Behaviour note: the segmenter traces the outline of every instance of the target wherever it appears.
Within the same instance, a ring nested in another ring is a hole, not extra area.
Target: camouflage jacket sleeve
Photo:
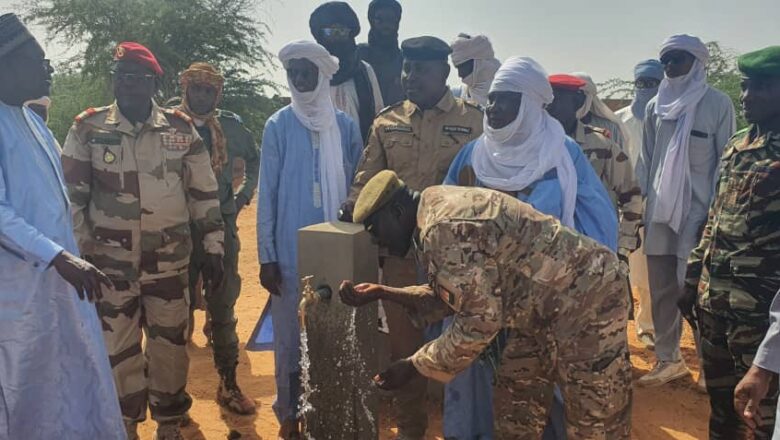
[[[224,229],[218,196],[218,185],[211,166],[209,154],[202,140],[197,136],[188,153],[184,155],[183,161],[187,196],[187,201],[191,219],[204,235],[203,242],[206,253],[224,255]]]
[[[73,219],[74,232],[81,255],[89,255],[93,246],[92,237],[87,219],[86,212],[91,198],[92,176],[91,153],[90,148],[86,140],[81,126],[74,124],[69,131],[64,144],[61,158],[65,182],[70,200]]]
[[[635,177],[629,158],[616,143],[609,141],[613,151],[613,160],[608,161],[606,170],[607,180],[611,185],[616,198],[620,221],[619,230],[618,252],[626,257],[639,247],[639,231],[642,221],[642,199],[641,190]]]
[[[259,150],[253,134],[249,130],[242,126],[241,129],[242,140],[239,146],[240,150],[235,153],[244,160],[245,165],[242,183],[238,189],[235,195],[242,194],[247,200],[251,201],[258,183],[260,163]]]
[[[403,294],[414,301],[414,307],[407,307],[407,312],[413,324],[420,329],[424,329],[429,325],[436,323],[453,314],[453,310],[435,294],[432,286],[428,285],[420,285],[416,286],[410,286],[403,288]]]
[[[369,135],[369,139],[358,166],[348,199],[353,202],[355,202],[361,190],[370,179],[379,172],[387,168],[387,164],[385,152],[379,136],[379,131],[375,125],[372,125]]]
[[[431,251],[429,256],[432,267],[436,267],[432,290],[442,303],[448,305],[455,314],[453,324],[438,338],[421,347],[411,358],[415,367],[421,374],[441,382],[448,382],[465,369],[478,357],[501,329],[503,315],[499,273],[497,265],[493,258],[494,253],[483,249],[476,251],[468,240],[463,240],[462,234],[447,225],[435,226],[427,234],[426,245]],[[428,319],[435,316],[441,308],[431,304],[426,309],[418,310],[423,315],[428,314]],[[488,246],[495,242],[488,240]]]

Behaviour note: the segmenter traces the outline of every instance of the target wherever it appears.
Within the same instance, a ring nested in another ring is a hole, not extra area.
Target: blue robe
[[[444,436],[466,440],[479,439],[484,440],[493,438],[492,367],[480,358],[445,386],[444,419]],[[574,217],[576,230],[616,251],[618,236],[618,225],[617,214],[606,190],[577,143],[568,137],[566,145],[577,172],[577,198]],[[562,195],[556,173],[553,169],[533,185],[530,194],[518,194],[518,199],[530,204],[540,212],[560,218],[562,213]],[[443,184],[458,185],[460,172],[466,167],[471,167],[472,154],[476,141],[472,141],[463,148],[453,161]],[[556,432],[562,428],[562,409],[559,392],[556,387],[557,401],[552,412],[553,422]],[[444,327],[450,325],[452,317],[444,321]],[[480,181],[477,186],[484,186]]]
[[[79,299],[75,291],[49,264],[63,250],[79,255],[73,232],[69,199],[63,181],[59,147],[42,120],[28,109],[9,106],[0,102],[0,440],[26,439],[35,440],[62,439],[126,439],[124,427],[99,320],[94,304]]]
[[[303,227],[324,222],[325,218],[320,200],[315,203],[314,188],[319,171],[319,159],[312,145],[310,131],[303,126],[295,115],[291,107],[287,106],[270,117],[266,123],[263,135],[258,196],[257,231],[259,260],[261,264],[275,262],[279,264],[282,276],[281,296],[270,296],[277,395],[273,408],[279,423],[296,418],[299,387],[299,351],[300,333],[297,313],[299,301],[299,278],[297,270],[298,230]],[[363,146],[358,126],[345,114],[337,110],[337,120],[341,134],[346,189],[350,186]]]

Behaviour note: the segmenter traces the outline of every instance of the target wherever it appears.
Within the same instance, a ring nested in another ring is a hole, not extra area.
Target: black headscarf
[[[374,108],[375,104],[367,69],[358,56],[355,39],[361,31],[359,20],[355,12],[346,2],[338,1],[331,1],[321,5],[312,12],[309,22],[310,30],[316,41],[327,48],[331,54],[339,58],[339,69],[331,80],[331,85],[335,86],[354,79],[358,97],[360,118],[359,123],[364,140],[366,140],[374,115]],[[326,45],[321,32],[324,27],[335,24],[342,25],[352,30],[349,41],[335,51]]]
[[[369,20],[373,19],[378,10],[382,8],[391,8],[401,19],[402,13],[402,7],[400,3],[396,0],[372,0],[369,5],[368,10],[368,16]]]
[[[14,13],[9,13],[0,16],[0,57],[4,56],[11,52],[29,40],[34,38],[29,31]]]

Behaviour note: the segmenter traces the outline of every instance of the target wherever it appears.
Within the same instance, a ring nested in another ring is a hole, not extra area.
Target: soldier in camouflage
[[[218,186],[211,167],[209,154],[187,115],[177,110],[163,110],[152,101],[163,71],[149,50],[135,43],[122,43],[116,48],[112,87],[117,101],[110,106],[87,110],[78,116],[66,139],[62,158],[64,173],[73,207],[75,233],[82,254],[110,277],[114,285],[97,305],[129,439],[137,439],[136,425],[146,418],[147,405],[158,424],[156,440],[179,440],[181,436],[178,424],[193,403],[185,390],[189,360],[186,349],[189,308],[187,272],[192,246],[189,222],[194,222],[203,233],[203,245],[207,253],[206,282],[217,286],[222,279],[223,225],[217,195]]]
[[[607,190],[619,214],[620,224],[618,246],[618,256],[628,264],[628,256],[640,246],[639,230],[642,222],[642,207],[641,190],[636,179],[628,157],[617,144],[609,138],[609,134],[605,129],[585,124],[577,119],[577,111],[584,105],[586,98],[582,90],[586,85],[585,81],[573,75],[557,74],[549,77],[555,96],[553,103],[548,107],[548,112],[562,124],[568,136],[572,137],[580,146]]]
[[[610,250],[571,230],[512,197],[487,189],[435,186],[418,195],[407,188],[392,171],[382,171],[365,186],[355,206],[354,220],[363,222],[370,233],[394,255],[404,255],[414,242],[420,265],[428,270],[429,285],[400,288],[344,282],[340,292],[343,302],[356,307],[381,298],[404,305],[418,324],[435,322],[454,313],[455,321],[442,335],[376,377],[377,385],[385,389],[396,389],[420,374],[446,383],[473,362],[503,327],[508,329],[495,388],[496,436],[501,439],[539,439],[552,401],[553,383],[560,384],[565,398],[568,436],[577,439],[629,439],[630,430],[631,378],[626,336],[627,311],[626,278],[624,267]]]
[[[735,387],[747,372],[769,327],[769,313],[772,300],[780,288],[780,156],[780,45],[740,56],[738,66],[743,75],[741,100],[745,118],[751,126],[735,134],[726,147],[721,160],[721,170],[714,202],[711,206],[701,241],[688,260],[685,295],[679,303],[683,316],[698,325],[702,340],[703,369],[711,404],[710,439],[771,438],[775,421],[774,416],[777,403],[777,380],[764,390],[766,397],[751,410],[760,409],[761,419],[747,426],[734,409]]]
[[[225,237],[224,280],[215,291],[206,290],[206,301],[211,331],[205,332],[212,345],[215,364],[220,376],[220,384],[217,391],[217,402],[229,410],[239,414],[251,414],[255,412],[255,403],[241,392],[236,380],[236,368],[238,364],[238,338],[236,332],[237,321],[234,310],[241,288],[241,279],[238,272],[238,255],[240,247],[236,221],[238,214],[253,198],[259,174],[259,155],[257,146],[251,133],[245,128],[237,115],[216,108],[221,101],[224,79],[220,72],[210,64],[197,62],[179,75],[182,92],[181,110],[190,116],[211,157],[212,168],[217,178],[222,217],[225,225]],[[191,223],[194,247],[190,261],[189,282],[192,308],[201,293],[198,289],[198,281],[207,261],[207,253],[202,244],[203,234],[196,223]],[[233,160],[237,157],[243,158],[245,165],[243,183],[234,194],[233,187]]]

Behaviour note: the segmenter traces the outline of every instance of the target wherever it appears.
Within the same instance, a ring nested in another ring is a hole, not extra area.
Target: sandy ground
[[[191,361],[188,390],[195,401],[190,413],[193,422],[182,431],[187,440],[205,439],[209,440],[226,439],[231,430],[237,431],[242,439],[276,439],[278,425],[271,407],[274,399],[274,369],[272,353],[240,351],[239,382],[244,392],[257,402],[259,409],[255,416],[235,416],[222,410],[214,401],[218,380],[212,361],[211,353],[201,332],[204,317],[201,311],[196,316],[196,329],[193,343],[189,350]],[[708,401],[705,395],[697,392],[693,380],[684,379],[667,386],[654,389],[634,388],[633,438],[643,440],[687,439],[705,439],[707,434]],[[242,348],[250,335],[269,295],[259,286],[255,228],[255,204],[245,210],[239,218],[239,231],[242,241],[242,252],[240,258],[240,270],[243,280],[243,291],[237,306],[238,333]],[[642,349],[636,342],[632,324],[629,331],[635,379],[648,371],[654,359],[652,352]],[[684,357],[697,378],[698,365],[691,335],[686,329],[683,344]],[[431,421],[428,439],[441,439],[441,415],[436,403],[432,403],[430,407]],[[383,416],[380,439],[394,439],[395,426],[391,418]],[[140,427],[139,432],[143,440],[151,439],[156,425],[150,420]]]

